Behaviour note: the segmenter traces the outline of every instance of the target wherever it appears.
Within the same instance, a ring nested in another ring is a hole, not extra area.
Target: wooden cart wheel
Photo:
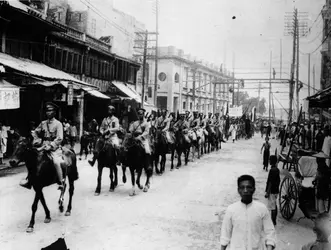
[[[280,190],[279,201],[280,211],[282,215],[282,217],[286,219],[286,220],[290,220],[294,215],[296,208],[298,200],[298,189],[295,181],[293,177],[289,175],[285,176],[281,184]]]

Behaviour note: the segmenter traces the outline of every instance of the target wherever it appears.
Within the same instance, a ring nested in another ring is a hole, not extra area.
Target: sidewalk
[[[7,169],[11,169],[14,168],[10,166],[9,161],[13,159],[10,157],[11,158],[7,158],[3,159],[3,163],[4,164],[0,165],[0,171],[9,170]],[[76,143],[74,147],[74,149],[76,153],[76,155],[78,155],[80,150],[80,143]],[[24,164],[26,163],[22,162],[17,166],[20,167],[26,165]]]

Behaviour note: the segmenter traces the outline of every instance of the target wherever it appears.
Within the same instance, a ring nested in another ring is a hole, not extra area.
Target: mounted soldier
[[[65,167],[71,165],[70,158],[63,154],[61,148],[61,144],[64,137],[63,132],[64,132],[62,123],[58,120],[55,117],[58,106],[53,103],[49,102],[45,104],[45,109],[47,120],[42,121],[36,129],[32,131],[32,135],[34,139],[33,146],[39,147],[41,146],[44,151],[49,151],[57,174],[58,180],[59,190],[62,190],[64,186],[64,178],[62,170],[62,166]],[[26,188],[31,189],[31,177],[29,172],[27,179],[20,182],[21,186]]]
[[[214,135],[215,133],[214,124],[213,115],[210,111],[208,114],[207,122],[207,126]]]
[[[119,140],[117,133],[120,129],[119,123],[119,119],[118,118],[114,116],[115,112],[115,107],[109,104],[108,109],[108,117],[104,118],[101,124],[100,129],[101,138],[98,139],[93,153],[94,153],[93,159],[88,161],[89,164],[93,167],[97,159],[100,152],[104,147],[105,143],[113,146],[116,152],[116,155],[119,156],[119,149],[120,145]]]
[[[171,119],[166,117],[167,115],[167,110],[163,108],[161,117],[158,118],[156,124],[156,128],[159,130],[161,130],[167,141],[167,143],[172,144],[174,144],[174,139],[172,135],[169,132],[170,125]]]
[[[151,155],[151,151],[150,140],[149,135],[150,125],[144,118],[146,110],[142,108],[138,108],[137,111],[138,116],[138,120],[130,124],[129,131],[136,140],[140,142],[141,145],[144,149],[146,154]]]
[[[185,139],[189,144],[190,142],[190,140],[188,136],[189,123],[185,120],[185,113],[180,113],[179,115],[179,119],[173,126],[174,132],[182,132]]]

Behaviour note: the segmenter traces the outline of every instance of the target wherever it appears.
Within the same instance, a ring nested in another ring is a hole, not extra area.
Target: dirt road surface
[[[36,250],[49,245],[60,237],[65,237],[67,245],[71,250],[134,249],[152,250],[159,249],[220,249],[219,242],[221,223],[215,213],[219,212],[221,220],[227,206],[239,199],[236,188],[237,177],[242,174],[252,174],[256,179],[257,190],[255,197],[265,203],[264,192],[267,176],[267,172],[262,170],[262,156],[259,151],[263,141],[257,134],[253,139],[225,143],[220,151],[211,153],[180,169],[170,172],[168,163],[164,176],[153,176],[149,193],[144,193],[139,190],[136,196],[130,198],[129,193],[131,186],[129,182],[122,184],[121,179],[121,171],[119,171],[119,185],[114,193],[109,192],[109,169],[104,170],[101,196],[93,196],[96,185],[97,171],[96,167],[91,168],[85,159],[79,162],[79,170],[80,178],[76,183],[72,213],[71,217],[66,217],[59,212],[57,204],[59,193],[56,185],[45,188],[44,193],[48,207],[51,211],[52,222],[48,224],[43,223],[45,215],[40,203],[38,208],[34,233],[25,233],[30,218],[34,192],[23,188],[18,185],[19,181],[26,176],[26,172],[18,171],[14,174],[1,174],[0,181],[0,249],[17,250]],[[302,214],[298,208],[294,218],[288,222],[282,219],[280,215],[276,226],[278,241],[276,249],[288,250],[301,249],[302,245],[314,239],[312,231],[312,222],[307,220],[296,221]],[[273,140],[273,146],[277,143]]]

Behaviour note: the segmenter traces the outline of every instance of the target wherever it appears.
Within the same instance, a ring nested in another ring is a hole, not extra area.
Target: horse
[[[102,178],[103,168],[109,168],[110,170],[109,179],[110,177],[110,187],[109,191],[113,193],[118,184],[118,171],[116,163],[117,163],[117,158],[116,151],[113,145],[105,140],[103,137],[99,137],[97,141],[95,148],[99,153],[97,157],[98,167],[97,187],[96,187],[94,195],[96,196],[100,195],[101,189],[101,182]]]
[[[50,212],[47,206],[42,190],[43,188],[58,182],[56,170],[49,152],[43,150],[43,147],[37,148],[33,147],[31,138],[20,137],[14,150],[13,157],[20,161],[24,161],[28,170],[29,175],[29,179],[35,192],[35,196],[32,207],[32,215],[28,226],[26,232],[30,233],[34,231],[35,218],[35,214],[37,210],[38,201],[40,200],[44,208],[46,216],[44,222],[45,223],[51,222]],[[71,150],[63,147],[62,149],[65,156],[70,158],[71,165],[67,166],[61,166],[64,174],[64,178],[68,177],[69,183],[69,200],[65,216],[71,216],[72,200],[74,192],[74,183],[78,178],[77,160],[75,153]],[[61,192],[59,200],[59,209],[62,214],[63,209],[64,196],[66,189],[66,185],[65,183],[64,188]]]
[[[166,138],[162,132],[163,131],[159,130],[153,126],[152,128],[151,126],[151,133],[154,139],[154,148],[153,161],[155,165],[155,168],[156,174],[162,175],[164,173],[165,169],[166,158],[166,154],[170,151],[171,155],[171,171],[173,170],[174,166],[173,162],[174,158],[175,148],[175,144],[170,144],[168,143]],[[158,169],[159,157],[161,156],[160,166],[160,170]]]
[[[138,188],[144,191],[144,192],[148,192],[150,185],[150,178],[153,173],[153,168],[151,159],[151,155],[146,154],[145,150],[141,144],[140,140],[135,139],[131,133],[127,133],[124,139],[123,144],[124,146],[121,151],[121,158],[123,173],[123,182],[126,183],[126,167],[129,167],[131,175],[132,188],[129,194],[131,196],[136,195],[135,184],[137,184]],[[144,187],[140,184],[140,180],[142,173],[143,168],[144,169],[147,177],[146,182]],[[135,172],[137,172],[137,180],[135,177]]]
[[[185,137],[185,136],[182,130],[178,130],[175,132],[176,144],[176,150],[178,158],[176,167],[178,170],[181,165],[181,158],[182,152],[184,155],[185,165],[189,164],[188,163],[188,159],[191,145],[191,143],[186,140]]]
[[[217,152],[220,148],[221,150],[221,144],[223,140],[223,137],[222,132],[219,127],[220,126],[216,126],[214,127],[215,133],[214,137],[215,139],[215,148]]]
[[[206,128],[206,129],[208,133],[207,137],[206,135],[207,152],[209,153],[213,151],[214,151],[216,144],[215,146],[216,142],[216,136],[215,136],[216,134],[214,130],[213,130],[211,126],[208,125]]]
[[[198,159],[200,159],[200,158],[204,153],[205,138],[205,134],[202,128],[198,128],[196,131],[197,137],[197,142],[196,147],[198,154]]]

